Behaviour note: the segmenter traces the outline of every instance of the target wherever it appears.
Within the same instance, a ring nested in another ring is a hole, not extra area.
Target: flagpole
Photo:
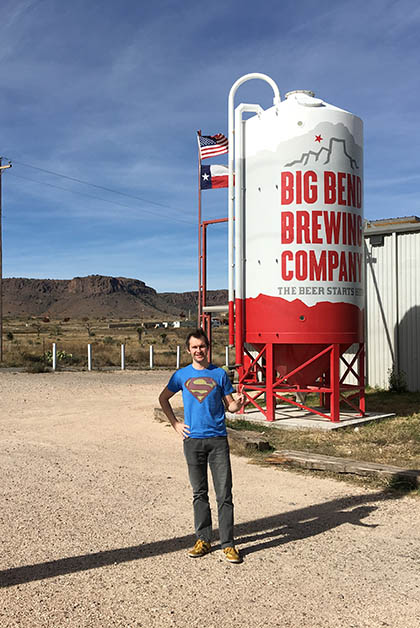
[[[202,274],[201,270],[202,266],[202,241],[201,237],[202,219],[201,192],[201,158],[199,140],[199,136],[201,136],[201,130],[197,131],[198,151],[198,323],[197,327],[201,327],[202,323]]]
[[[198,320],[197,327],[201,327],[201,167],[200,146],[200,142],[199,138],[201,134],[201,128],[200,131],[197,131],[197,144],[198,178],[197,177],[198,184],[198,293],[197,306],[198,310],[197,312]]]

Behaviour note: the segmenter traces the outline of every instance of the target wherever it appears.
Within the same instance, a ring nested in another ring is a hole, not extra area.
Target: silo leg
[[[359,391],[359,409],[362,416],[364,416],[366,411],[365,396],[365,354],[364,343],[361,343],[361,349],[359,354],[358,363],[358,371],[359,379],[358,384],[360,388]]]
[[[330,406],[331,420],[334,422],[340,422],[340,345],[335,343],[332,345],[330,361],[331,385],[332,390]]]
[[[273,387],[275,376],[273,358],[273,344],[269,342],[266,346],[266,413],[266,417],[268,421],[274,421],[275,417],[275,412],[276,400],[275,396],[273,392]]]

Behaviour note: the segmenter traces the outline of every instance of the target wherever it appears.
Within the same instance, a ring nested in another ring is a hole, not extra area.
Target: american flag
[[[219,133],[213,136],[202,136],[198,133],[198,138],[200,157],[202,159],[204,159],[220,155],[228,152],[228,140],[223,134]]]

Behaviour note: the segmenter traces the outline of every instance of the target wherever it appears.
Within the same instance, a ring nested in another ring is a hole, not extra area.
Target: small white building
[[[372,221],[365,224],[366,282],[366,373],[367,383],[373,387],[388,388],[391,369],[402,374],[410,391],[420,391],[420,217],[411,217]]]

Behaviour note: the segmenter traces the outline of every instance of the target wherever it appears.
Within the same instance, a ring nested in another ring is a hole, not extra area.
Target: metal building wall
[[[408,389],[412,391],[420,390],[420,230],[409,233],[399,233],[395,231],[383,235],[383,246],[372,246],[369,236],[365,238],[366,248],[366,367],[367,383],[374,387],[388,388],[390,372],[394,364],[396,369],[404,372]]]
[[[370,386],[388,387],[389,375],[396,357],[395,344],[398,317],[397,278],[396,250],[397,234],[395,232],[383,236],[383,246],[372,246],[368,237],[366,241],[366,331],[367,381]]]
[[[367,383],[373,387],[388,388],[390,372],[394,364],[397,371],[402,371],[409,390],[414,391],[420,390],[420,229],[407,233],[393,231],[383,235],[383,245],[373,246],[370,241],[370,234],[365,236],[366,294],[366,373]],[[355,347],[351,347],[345,355],[349,362],[353,358]],[[348,376],[348,383],[355,383],[356,379]]]
[[[406,375],[408,389],[412,391],[420,390],[420,231],[417,232],[398,234],[397,238],[398,284],[398,310],[399,326],[396,341],[397,360],[400,368]]]

